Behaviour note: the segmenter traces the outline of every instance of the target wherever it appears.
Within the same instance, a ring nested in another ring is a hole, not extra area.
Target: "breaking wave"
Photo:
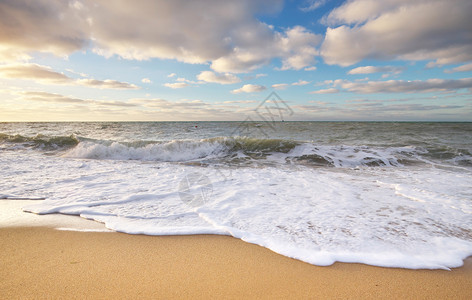
[[[278,163],[299,164],[323,167],[361,167],[391,166],[395,167],[442,161],[456,165],[472,166],[472,153],[468,150],[442,146],[438,147],[402,146],[395,147],[338,145],[318,145],[314,142],[282,139],[267,139],[243,137],[219,137],[203,139],[186,139],[166,141],[145,141],[123,142],[85,138],[73,135],[69,136],[51,136],[39,135],[32,137],[27,137],[20,135],[0,134],[0,146],[4,149],[14,150],[21,149],[31,149],[60,152],[60,156],[74,158],[108,160],[130,160],[172,162],[192,162],[197,161],[209,163],[215,162],[222,163]]]

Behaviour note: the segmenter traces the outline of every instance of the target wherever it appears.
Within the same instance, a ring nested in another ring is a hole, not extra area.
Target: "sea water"
[[[108,229],[133,234],[161,235],[210,234],[229,235],[270,249],[283,255],[318,265],[329,265],[335,262],[355,262],[388,267],[419,268],[450,268],[462,265],[463,259],[472,254],[472,123],[320,122],[130,122],[100,123],[0,123],[0,199],[42,199],[24,207],[24,211],[39,214],[55,214],[74,215],[104,223]]]

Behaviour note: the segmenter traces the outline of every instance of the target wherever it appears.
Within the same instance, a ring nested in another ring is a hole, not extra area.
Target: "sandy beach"
[[[413,270],[373,267],[368,265],[337,263],[328,267],[315,266],[279,255],[267,249],[227,236],[197,235],[191,236],[154,236],[132,235],[112,232],[106,233],[63,231],[42,227],[19,227],[15,228],[0,228],[0,252],[1,258],[0,279],[0,293],[4,299],[30,298],[184,298],[264,298],[268,299],[339,298],[427,298],[472,299],[472,259],[467,259],[463,267],[451,270]]]

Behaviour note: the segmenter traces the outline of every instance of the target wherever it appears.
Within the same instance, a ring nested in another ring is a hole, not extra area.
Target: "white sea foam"
[[[274,139],[221,137],[234,130],[234,123],[203,123],[209,129],[188,131],[185,123],[115,124],[66,124],[56,133],[57,124],[43,124],[47,136],[39,135],[36,124],[0,124],[8,129],[0,138],[0,166],[2,173],[0,184],[0,198],[33,199],[47,198],[24,206],[25,211],[54,216],[76,215],[103,223],[110,229],[133,234],[165,235],[172,234],[225,234],[266,247],[281,254],[319,265],[329,265],[336,261],[356,262],[389,267],[420,268],[448,268],[460,266],[464,258],[472,254],[472,169],[469,125],[394,124],[402,134],[392,132],[389,124],[368,124],[290,123],[279,125]],[[61,223],[60,228],[88,230],[74,225]],[[15,223],[9,216],[3,223]],[[69,135],[77,131],[77,139]]]
[[[4,178],[15,178],[15,182],[1,181],[0,190],[5,194],[29,197],[48,197],[46,201],[25,207],[26,211],[42,214],[57,213],[78,215],[104,223],[109,229],[135,234],[161,235],[172,234],[220,234],[231,235],[249,242],[261,245],[281,254],[319,265],[329,265],[336,261],[355,262],[391,267],[420,268],[448,268],[460,266],[464,258],[472,254],[472,219],[471,198],[472,175],[433,168],[365,167],[357,169],[329,168],[312,168],[296,165],[230,168],[200,167],[171,163],[153,163],[134,161],[83,160],[7,153],[1,157],[0,164],[12,166],[3,173]],[[180,184],[188,174],[199,173],[211,182],[211,191],[199,206],[188,205],[179,195]]]
[[[82,142],[76,147],[64,154],[65,157],[99,159],[130,160],[159,161],[185,161],[203,158],[208,158],[213,156],[224,155],[225,149],[224,145],[216,141],[195,141],[187,140],[183,141],[176,140],[172,141],[157,143],[152,143],[142,146],[127,145],[122,143],[114,142],[110,144],[103,144],[95,142]]]
[[[296,163],[300,161],[308,163],[338,167],[383,166],[402,166],[402,160],[416,160],[416,162],[430,162],[420,156],[428,152],[414,147],[378,147],[335,145],[317,145],[312,142],[300,142],[284,140],[272,140],[268,143],[261,139],[235,138],[219,138],[192,140],[178,140],[140,144],[134,144],[114,142],[82,141],[75,147],[64,153],[62,157],[94,159],[181,162],[225,158],[262,158],[266,160],[258,162]],[[456,164],[468,158],[462,156],[450,160]]]

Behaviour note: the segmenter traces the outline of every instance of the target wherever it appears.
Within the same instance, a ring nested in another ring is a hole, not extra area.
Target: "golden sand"
[[[265,298],[270,299],[325,298],[429,298],[472,299],[472,260],[468,259],[463,267],[451,271],[437,270],[413,270],[373,267],[368,265],[338,263],[328,267],[318,267],[279,255],[267,249],[231,237],[206,235],[157,237],[116,233],[98,233],[61,231],[40,227],[23,227],[19,228],[0,228],[0,299],[29,298],[204,298]]]

